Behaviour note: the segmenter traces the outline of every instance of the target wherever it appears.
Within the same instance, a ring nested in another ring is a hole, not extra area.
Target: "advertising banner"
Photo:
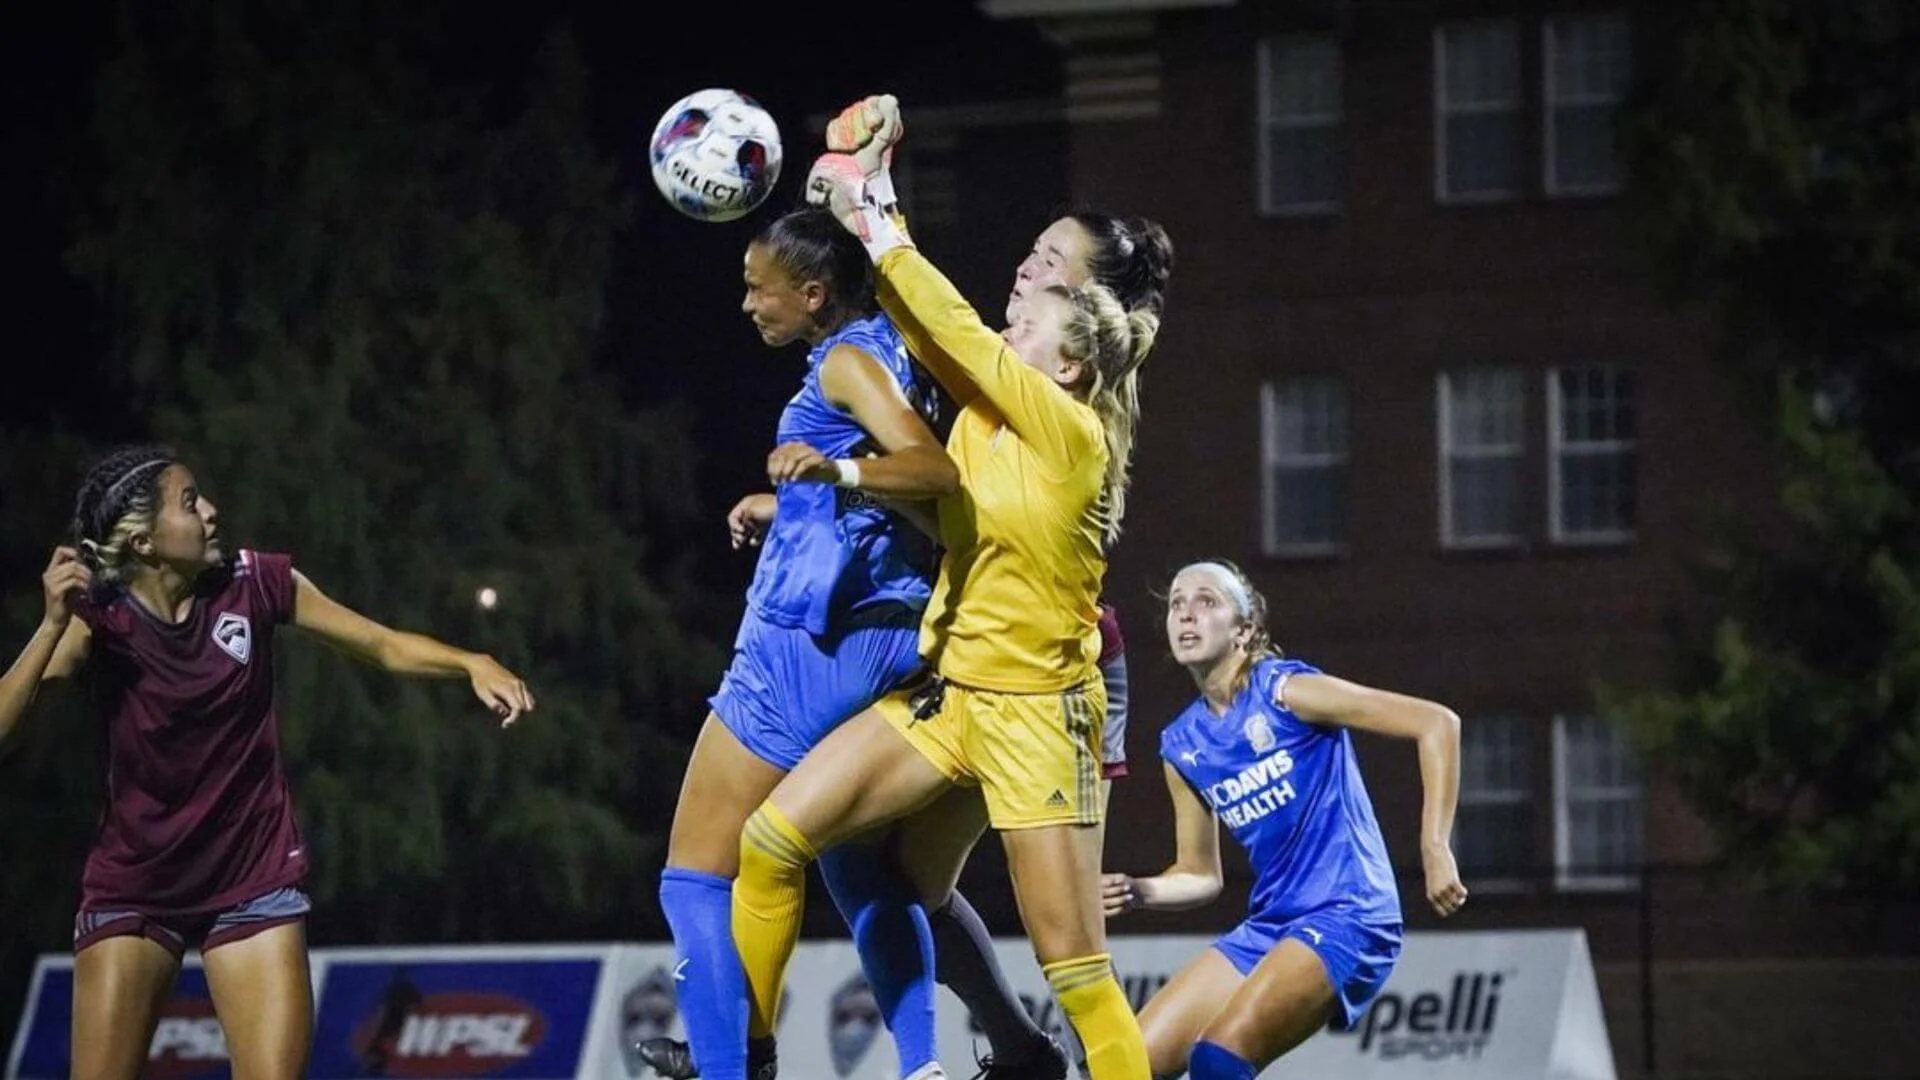
[[[655,1036],[685,1037],[675,995],[680,971],[671,945],[613,945],[315,950],[316,1028],[310,1076],[324,1080],[353,1077],[640,1078],[651,1074],[632,1052],[638,1041]],[[1577,930],[1412,933],[1387,988],[1350,1032],[1322,1031],[1262,1074],[1272,1080],[1336,1076],[1356,1080],[1616,1080],[1585,934]],[[792,961],[778,1028],[782,1075],[815,1080],[897,1080],[897,1057],[850,941],[803,942]],[[154,1034],[147,1076],[161,1080],[213,1080],[230,1076],[223,1041],[198,964],[189,965]],[[68,1076],[72,958],[62,955],[40,958],[6,1075],[31,1080]],[[1111,941],[1116,973],[1136,1010],[1212,941],[1207,936],[1129,936]],[[1072,1036],[1025,941],[997,940],[996,953],[1030,1014],[1075,1054]],[[950,1075],[966,1075],[987,1046],[958,1000],[942,988],[937,999],[939,1049]]]
[[[231,1073],[223,1034],[214,1014],[206,979],[196,954],[190,954],[170,999],[163,1008],[150,1044],[145,1080],[229,1080]],[[12,1080],[64,1080],[72,1074],[70,1044],[72,1012],[73,962],[70,954],[45,954],[38,958],[8,1062],[6,1076]],[[316,954],[312,960],[314,982],[318,986],[324,959]]]
[[[329,950],[316,1013],[314,1047],[308,1076],[321,1080],[367,1077],[496,1077],[529,1080],[567,1080],[585,1073],[602,980],[616,946],[529,946]]]

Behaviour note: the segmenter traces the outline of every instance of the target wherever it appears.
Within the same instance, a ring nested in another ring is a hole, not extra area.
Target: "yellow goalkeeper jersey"
[[[1097,602],[1105,570],[1103,486],[1109,455],[1101,422],[1092,408],[1028,365],[987,326],[941,273],[913,248],[897,248],[885,254],[877,266],[880,302],[923,364],[941,381],[960,407],[946,444],[960,474],[959,491],[937,503],[943,555],[938,582],[921,626],[920,651],[942,675],[962,685],[1009,693],[1048,693],[1084,683],[1098,676]]]

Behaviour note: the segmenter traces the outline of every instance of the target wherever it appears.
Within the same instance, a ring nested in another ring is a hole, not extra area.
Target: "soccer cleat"
[[[947,1075],[941,1065],[937,1062],[930,1062],[916,1070],[904,1080],[947,1080]]]
[[[657,1037],[641,1041],[636,1048],[637,1054],[658,1076],[671,1080],[691,1080],[699,1076],[688,1044],[668,1037]]]
[[[1029,1051],[1017,1060],[1003,1062],[990,1055],[975,1059],[980,1070],[973,1080],[1065,1080],[1068,1068],[1067,1056],[1058,1042],[1051,1036],[1044,1036],[1042,1041],[1034,1045]]]
[[[747,1060],[749,1080],[777,1080],[778,1070],[777,1045],[773,1037],[759,1038],[749,1037],[748,1042],[748,1055]]]
[[[659,1075],[667,1080],[696,1080],[700,1074],[687,1043],[666,1037],[643,1040],[637,1047],[638,1056]],[[778,1072],[777,1047],[773,1038],[756,1039],[751,1037],[748,1041],[747,1063],[749,1080],[776,1080]]]

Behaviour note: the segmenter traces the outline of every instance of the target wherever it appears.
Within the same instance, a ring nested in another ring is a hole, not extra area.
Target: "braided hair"
[[[159,444],[121,447],[105,455],[88,470],[76,497],[71,534],[83,560],[102,584],[117,584],[121,581],[133,535],[153,529],[160,505],[160,476],[178,459],[172,450]]]

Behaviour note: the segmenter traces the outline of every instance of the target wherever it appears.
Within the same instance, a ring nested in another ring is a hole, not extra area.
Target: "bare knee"
[[[1105,926],[1099,898],[1099,835],[1092,830],[1067,827],[1049,827],[1002,834],[1021,915],[1037,957],[1044,966],[1106,952]]]
[[[135,1080],[146,1063],[147,1053],[159,1012],[175,981],[180,965],[178,958],[158,943],[138,936],[121,936],[100,941],[82,950],[75,961],[74,1010],[71,1032],[72,1075],[80,1080]]]
[[[715,823],[731,821],[729,814],[700,809],[689,812],[684,807],[676,814],[670,834],[666,859],[666,866],[729,879],[737,877],[739,870],[739,844],[740,830],[752,810],[739,814],[731,829],[714,827]]]
[[[1270,1002],[1263,1008],[1250,1007],[1240,1000],[1229,1004],[1201,1033],[1200,1040],[1212,1043],[1251,1063],[1258,1070],[1289,1052],[1325,1026],[1331,999],[1312,987],[1297,995]]]
[[[1143,1035],[1147,1048],[1151,1073],[1155,1077],[1175,1077],[1187,1071],[1187,1059],[1191,1046],[1186,1042],[1167,1038],[1168,1033],[1163,1030],[1157,1031],[1147,1027],[1143,1020]]]
[[[748,818],[780,781],[783,771],[754,754],[738,741],[715,715],[709,714],[684,777],[668,839],[667,866],[730,879],[738,876],[739,837]]]

